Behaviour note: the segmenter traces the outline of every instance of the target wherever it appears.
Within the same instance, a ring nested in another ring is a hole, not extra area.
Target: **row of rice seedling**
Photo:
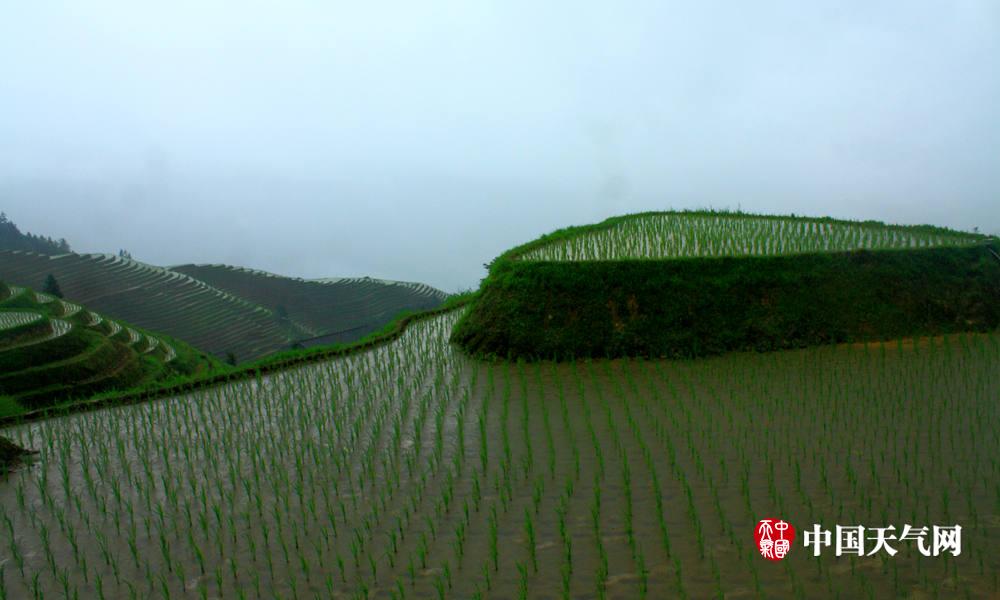
[[[18,311],[0,311],[0,331],[21,327],[42,320],[42,315],[34,312]]]
[[[141,340],[142,336],[139,332],[134,329],[130,327],[126,327],[125,330],[128,336],[127,345],[131,346],[137,343]]]
[[[419,388],[433,380],[439,392],[448,383],[442,363],[426,362],[427,373],[401,369],[390,374],[387,364],[419,364],[416,346],[405,355],[398,353],[382,364],[369,363],[368,354],[353,363],[372,376],[360,381],[353,370],[331,374],[331,379],[289,381],[287,391],[311,392],[319,402],[335,389],[344,394],[345,403],[329,403],[314,433],[299,429],[317,416],[285,405],[299,402],[290,392],[277,399],[282,405],[262,407],[267,413],[234,414],[229,392],[208,399],[213,405],[200,404],[205,423],[197,445],[179,444],[170,431],[165,438],[154,433],[161,426],[184,432],[194,404],[180,403],[183,413],[158,414],[156,420],[138,410],[136,420],[89,421],[87,425],[113,428],[117,435],[91,430],[84,435],[60,440],[67,444],[92,437],[115,441],[98,448],[83,448],[91,466],[61,490],[60,505],[80,507],[85,497],[90,510],[74,513],[61,532],[71,531],[66,543],[84,531],[95,550],[111,530],[128,538],[120,558],[134,569],[127,578],[115,574],[116,564],[73,552],[85,584],[100,580],[100,588],[87,586],[85,595],[157,595],[165,588],[175,595],[185,595],[187,580],[153,581],[149,589],[131,589],[141,573],[186,573],[192,565],[207,579],[200,589],[209,594],[212,582],[228,591],[251,584],[240,579],[220,582],[213,577],[229,575],[228,550],[219,553],[214,570],[208,569],[209,549],[228,545],[256,555],[259,571],[267,574],[261,585],[277,585],[277,590],[259,592],[263,596],[296,593],[286,586],[283,572],[292,564],[301,568],[302,585],[326,584],[325,579],[315,579],[320,564],[344,565],[343,573],[329,572],[329,584],[343,577],[359,589],[372,584],[360,570],[370,569],[373,578],[381,571],[379,555],[367,550],[383,543],[376,526],[387,531],[387,515],[404,502],[395,495],[400,477],[428,498],[446,462],[443,443],[430,450],[426,427],[435,422],[435,438],[444,441],[447,413],[427,395],[417,398]],[[237,516],[229,510],[240,504],[252,512],[256,536],[232,535]],[[44,500],[53,495],[44,485],[38,493],[60,523],[59,505]],[[402,405],[394,407],[375,401],[383,390]],[[66,573],[51,571],[55,589],[59,589]],[[112,490],[106,506],[96,490],[106,487]],[[224,458],[216,456],[216,446],[236,449]],[[304,521],[319,514],[327,515],[320,526]],[[227,427],[236,427],[243,443],[235,443]],[[275,439],[292,445],[286,452],[273,445]],[[386,439],[391,440],[395,454],[384,455]],[[58,461],[54,454],[43,453],[46,464]],[[39,535],[44,538],[55,528],[50,522]],[[270,433],[253,428],[263,422],[269,424]],[[269,382],[260,382],[260,395],[267,394]],[[385,475],[386,486],[371,485]],[[396,433],[390,438],[386,435],[392,422]],[[202,460],[188,462],[200,451]],[[294,579],[286,585],[299,586],[301,581]],[[224,443],[216,436],[222,427]],[[368,492],[376,496],[359,501]],[[430,456],[429,466],[420,459]],[[142,512],[144,520],[132,516]]]
[[[40,303],[33,290],[30,296],[5,300],[3,304],[14,310],[0,310],[0,319],[11,321],[11,327],[0,327],[0,390],[8,401],[4,412],[9,420],[16,414],[44,408],[70,397],[79,397],[116,389],[120,390],[205,371],[214,367],[213,361],[184,344],[166,349],[159,335],[152,335],[103,317],[76,304],[53,298],[50,302]],[[146,355],[148,359],[139,359],[138,354]],[[169,368],[163,369],[164,363],[172,363]]]
[[[176,359],[177,355],[176,351],[171,345],[166,342],[161,342],[161,346],[163,347],[164,351],[164,362],[168,363]]]
[[[286,322],[308,334],[301,337],[319,337],[339,334],[334,341],[347,341],[359,338],[383,325],[401,311],[435,308],[447,298],[447,294],[423,284],[374,279],[366,277],[313,280],[281,276],[258,270],[222,265],[181,265],[172,269],[274,310],[280,309]]]
[[[624,219],[614,225],[555,241],[530,250],[520,256],[520,260],[561,261],[579,261],[758,255],[780,255],[813,252],[830,252],[863,249],[914,248],[971,244],[977,241],[977,237],[959,233],[886,226],[879,224],[767,217],[735,214],[665,213],[644,215]]]
[[[80,305],[65,301],[61,299],[60,303],[62,311],[61,317],[65,318],[69,318],[73,316],[83,310]]]
[[[20,344],[19,347],[30,344],[35,344],[47,342],[68,334],[74,327],[72,323],[61,319],[50,319],[50,331],[44,335],[33,337],[29,340]]]
[[[903,594],[986,596],[1000,591],[1000,562],[991,550],[1000,512],[1000,407],[1000,336],[974,335],[763,354],[737,354],[697,361],[628,360],[567,363],[481,363],[470,361],[446,344],[455,313],[417,323],[395,342],[352,356],[156,403],[91,413],[10,429],[4,434],[41,452],[38,463],[0,482],[0,583],[5,597],[355,597],[430,598],[547,597],[717,597],[731,592],[771,596],[884,597]],[[751,535],[757,519],[780,515],[803,531],[814,523],[883,526],[961,524],[967,528],[961,556],[926,559],[902,541],[895,557],[813,557],[798,544],[781,564],[760,559]]]
[[[219,357],[232,350],[240,360],[249,360],[288,346],[289,339],[270,311],[184,274],[117,256],[96,254],[48,256],[29,252],[0,251],[0,278],[42,290],[47,274],[54,275],[66,297],[91,309],[148,330],[159,331],[185,341]],[[68,308],[69,315],[76,309]]]

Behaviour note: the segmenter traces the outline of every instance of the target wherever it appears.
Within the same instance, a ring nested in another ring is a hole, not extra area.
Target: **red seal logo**
[[[789,523],[781,519],[761,519],[755,527],[754,536],[759,553],[768,560],[779,561],[787,555],[795,538],[795,528]]]

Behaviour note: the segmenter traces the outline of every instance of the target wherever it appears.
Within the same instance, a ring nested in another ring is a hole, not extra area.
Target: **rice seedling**
[[[534,574],[538,572],[538,565],[536,545],[537,544],[535,531],[534,516],[532,512],[526,508],[525,511],[525,522],[524,526],[528,553]]]
[[[888,248],[921,248],[975,243],[975,238],[955,232],[930,232],[900,227],[887,227],[879,224],[842,222],[748,215],[736,213],[667,213],[638,215],[621,220],[612,226],[558,240],[532,249],[519,258],[525,260],[570,261],[670,258],[703,256],[768,255]]]
[[[13,427],[3,433],[41,451],[35,465],[12,472],[0,485],[0,545],[7,560],[0,568],[6,597],[365,597],[484,597],[488,596],[713,597],[738,587],[759,595],[886,596],[901,590],[947,595],[939,580],[956,581],[974,597],[998,593],[998,558],[989,552],[989,525],[1000,510],[999,345],[996,334],[818,348],[767,354],[738,354],[693,361],[634,360],[496,365],[473,362],[445,343],[456,314],[418,323],[396,342],[363,353],[165,400]],[[824,557],[816,561],[796,547],[778,570],[751,554],[750,525],[773,510],[796,522],[892,524],[957,521],[968,525],[961,557],[934,562],[905,551],[877,566]]]
[[[518,585],[518,598],[521,600],[526,600],[528,597],[528,574],[526,565],[520,562],[519,561],[516,565],[519,576]]]

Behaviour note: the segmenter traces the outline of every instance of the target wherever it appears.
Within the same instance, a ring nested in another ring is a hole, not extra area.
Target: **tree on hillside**
[[[43,292],[58,298],[63,298],[63,294],[56,279],[53,274],[49,273],[46,278],[43,285]]]
[[[132,256],[130,252],[124,249],[120,249],[117,256],[128,259],[132,259]]]
[[[274,315],[276,319],[281,320],[288,320],[288,311],[284,305],[278,305],[274,311]]]

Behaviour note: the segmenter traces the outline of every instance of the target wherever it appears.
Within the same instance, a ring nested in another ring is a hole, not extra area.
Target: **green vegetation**
[[[446,295],[427,286],[364,279],[312,282],[226,267],[179,267],[175,270],[152,266],[131,259],[124,251],[119,256],[64,254],[57,256],[0,250],[0,279],[35,289],[43,289],[50,273],[58,283],[59,290],[67,298],[111,318],[184,341],[224,361],[231,353],[241,362],[254,361],[294,345],[309,346],[351,342],[379,329],[401,311],[438,307]],[[274,312],[284,305],[286,319]]]
[[[42,289],[43,292],[57,298],[64,298],[60,287],[53,274],[48,274],[45,280]]]
[[[465,306],[474,296],[471,292],[451,296],[437,309],[419,312],[403,311],[381,329],[353,342],[288,350],[232,368],[217,364],[214,368],[200,371],[192,375],[181,374],[149,384],[97,393],[89,397],[76,398],[28,411],[19,405],[3,410],[4,397],[0,395],[0,425],[21,423],[113,406],[132,404],[158,398],[164,398],[219,385],[228,385],[243,379],[256,379],[266,374],[294,367],[341,357],[368,350],[396,339],[403,334],[408,326],[420,321]],[[107,321],[108,326],[123,330],[115,321]]]
[[[0,331],[6,336],[13,336],[30,329],[41,323],[44,317],[39,313],[20,311],[8,311],[4,312],[0,312]]]
[[[261,271],[222,265],[185,265],[170,268],[204,282],[216,288],[259,305],[272,312],[276,321],[285,327],[292,342],[307,347],[354,341],[382,327],[402,311],[417,311],[437,308],[446,300],[447,294],[424,284],[361,278],[310,280],[281,276]]]
[[[220,359],[231,351],[243,358],[259,357],[287,346],[288,338],[266,309],[179,273],[118,256],[66,254],[52,257],[32,253],[0,251],[0,279],[41,290],[47,274],[54,274],[65,297],[113,319],[127,322],[147,330],[159,332],[184,341]]]
[[[103,391],[153,385],[168,379],[209,374],[218,368],[217,362],[182,343],[114,322],[74,304],[24,288],[12,288],[0,282],[0,416],[8,418],[28,410],[40,408],[72,398],[84,398]]]
[[[983,240],[982,236],[930,226],[890,226],[874,221],[858,222],[819,218],[771,216],[723,212],[677,212],[645,213],[612,218],[596,225],[564,229],[514,251],[509,255],[519,261],[601,261],[732,256],[766,256],[860,250],[904,249],[971,245]]]
[[[905,227],[794,217],[764,217],[732,213],[695,212],[689,213],[651,213],[613,218],[601,224],[561,230],[505,253],[492,263],[477,302],[455,329],[454,340],[475,354],[510,357],[557,358],[624,356],[698,356],[733,350],[772,350],[835,342],[869,340],[970,330],[989,331],[1000,325],[1000,262],[990,253],[990,239],[929,226]]]
[[[993,552],[1000,516],[1000,332],[996,331],[997,265],[986,240],[927,227],[882,230],[797,219],[769,230],[769,218],[749,217],[746,226],[708,219],[693,243],[711,256],[673,256],[664,244],[654,260],[634,259],[610,237],[573,241],[600,228],[567,230],[515,249],[494,262],[481,292],[450,298],[433,311],[405,312],[356,343],[288,350],[221,370],[178,373],[21,413],[20,397],[0,390],[0,423],[14,444],[40,450],[36,463],[0,478],[0,598],[533,598],[910,597],[933,598],[993,597],[1000,594],[1000,556]],[[84,377],[88,368],[73,361],[111,364],[122,348],[141,357],[162,356],[160,368],[183,359],[178,344],[28,288],[0,285],[0,379],[24,386],[45,370],[34,363],[43,356],[65,376]],[[496,336],[538,336],[554,354],[585,338],[558,338],[551,323],[562,309],[580,322],[609,320],[615,337],[599,339],[602,324],[588,325],[598,338],[592,354],[628,348],[651,330],[663,333],[685,355],[746,347],[759,349],[844,340],[867,340],[773,352],[731,352],[707,358],[481,362],[449,343],[457,330],[506,302],[510,314],[497,313]],[[962,525],[962,554],[924,558],[913,541],[889,541],[897,556],[836,557],[832,547],[816,558],[797,540],[783,563],[766,562],[753,544],[753,526],[761,517],[784,517],[801,532],[812,527]],[[785,232],[778,246],[767,236],[751,242],[709,241],[708,229]],[[276,326],[294,327],[308,312],[278,297],[264,315]],[[987,330],[875,341],[866,338],[910,332],[910,318],[927,331]],[[626,218],[611,220],[634,232],[644,227]],[[43,340],[52,347],[45,355],[28,355]]]
[[[71,251],[69,244],[65,239],[55,240],[51,238],[29,233],[22,233],[14,222],[9,219],[5,213],[0,212],[0,250],[22,251],[53,255],[63,254]]]
[[[94,412],[9,428],[3,433],[41,452],[37,468],[17,470],[0,484],[0,546],[10,551],[0,570],[4,597],[332,597],[451,598],[512,597],[706,598],[740,590],[752,597],[988,597],[1000,592],[1000,558],[992,551],[998,513],[1000,393],[1000,337],[995,333],[823,347],[776,353],[733,353],[711,359],[478,363],[446,343],[459,310],[414,322],[395,341],[325,362],[186,393],[170,400]],[[782,565],[758,557],[751,537],[757,519],[777,514],[803,530],[814,524],[963,524],[962,556],[924,559],[913,542],[893,542],[897,556],[836,557],[831,550],[816,559],[797,542]]]

